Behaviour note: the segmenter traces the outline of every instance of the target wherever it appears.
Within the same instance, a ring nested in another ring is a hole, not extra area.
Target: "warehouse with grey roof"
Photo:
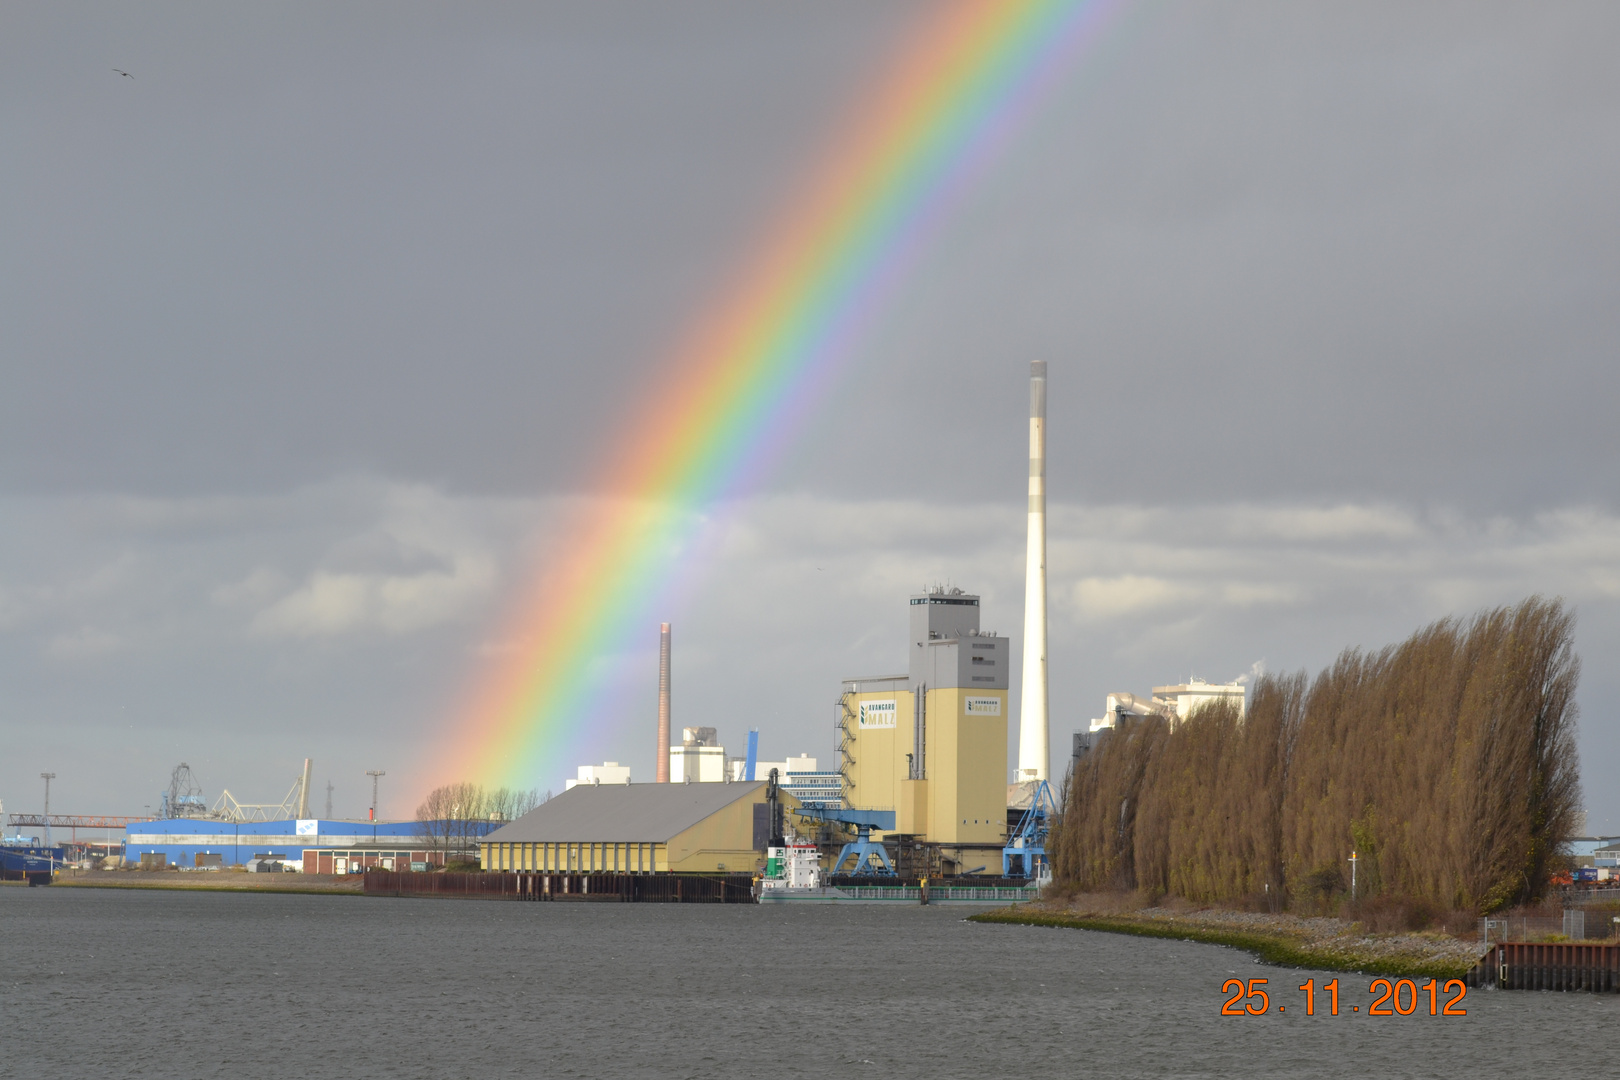
[[[615,872],[751,872],[762,867],[770,829],[766,782],[670,784],[665,783],[577,785],[480,840],[483,868],[496,871]],[[784,792],[778,797],[789,812],[797,807],[797,800]]]

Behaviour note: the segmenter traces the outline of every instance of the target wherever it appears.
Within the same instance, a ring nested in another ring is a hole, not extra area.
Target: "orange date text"
[[[1421,984],[1411,979],[1378,978],[1368,988],[1373,1000],[1367,1009],[1352,1005],[1350,1012],[1380,1017],[1413,1015],[1423,1012],[1430,1016],[1466,1016],[1468,1011],[1461,1006],[1468,990],[1461,980],[1452,979],[1442,983],[1431,978]],[[1229,979],[1223,984],[1222,993],[1228,995],[1221,1009],[1222,1016],[1259,1016],[1273,1010],[1267,978],[1245,980]],[[1335,978],[1319,986],[1314,978],[1296,988],[1303,996],[1302,1009],[1296,1004],[1295,1012],[1314,1017],[1321,1011],[1332,1016],[1341,1015],[1339,979]],[[1275,1012],[1287,1013],[1288,1005],[1278,1002]]]

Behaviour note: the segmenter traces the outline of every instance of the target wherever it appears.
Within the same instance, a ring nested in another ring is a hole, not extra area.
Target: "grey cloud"
[[[772,221],[794,213],[788,198],[929,4],[575,3],[515,10],[347,7],[314,25],[281,12],[38,8],[15,15],[0,81],[8,143],[0,299],[8,393],[0,397],[0,482],[29,490],[275,492],[355,470],[522,496],[588,488],[599,439]],[[776,490],[997,500],[1018,470],[1017,424],[1025,359],[1053,361],[1051,490],[1067,498],[1116,503],[1219,499],[1440,502],[1522,515],[1544,505],[1615,504],[1614,343],[1620,336],[1620,237],[1609,194],[1620,185],[1620,71],[1610,61],[1620,19],[1612,4],[1235,4],[1172,8],[1129,4],[1120,22],[958,207],[851,361],[847,378],[801,439]],[[946,469],[922,454],[871,455],[863,434],[880,429],[894,445],[994,444]],[[107,74],[106,54],[141,60],[138,83]]]
[[[1219,678],[1265,670],[1321,669],[1344,647],[1381,648],[1429,621],[1539,594],[1563,595],[1579,612],[1578,648],[1590,658],[1602,658],[1620,644],[1620,516],[1583,505],[1520,517],[1406,508],[1390,503],[1145,505],[1087,505],[1053,504],[1049,514],[1054,754],[1068,736],[1101,712],[1102,694],[1196,676]],[[768,739],[786,724],[811,736],[829,723],[838,678],[898,668],[904,653],[904,596],[927,582],[950,579],[984,595],[985,625],[1018,638],[1022,612],[1024,517],[1017,507],[904,500],[868,501],[786,497],[753,502],[729,527],[748,541],[722,548],[727,557],[677,630],[678,642],[698,636],[715,656],[695,674],[683,653],[684,707],[702,709],[769,673],[753,696]],[[1617,687],[1605,664],[1588,662],[1581,696],[1591,707],[1583,727],[1583,752],[1589,762],[1611,761],[1620,744],[1605,703]],[[640,726],[629,721],[629,738],[612,743],[610,757],[637,761]],[[1592,785],[1593,814],[1620,826],[1620,806]]]
[[[63,806],[134,808],[182,756],[234,789],[275,797],[310,746],[343,775],[386,766],[401,792],[430,778],[409,764],[486,668],[517,649],[501,607],[591,484],[606,441],[690,323],[726,288],[751,242],[795,207],[787,200],[931,4],[581,1],[511,9],[349,5],[312,22],[284,10],[37,6],[10,11],[0,51],[0,326],[0,701],[7,744],[0,786],[14,800],[38,770],[62,761]],[[1615,341],[1620,340],[1620,69],[1612,61],[1620,14],[1613,4],[1135,5],[945,219],[757,498],[717,513],[700,547],[711,568],[675,596],[682,709],[824,749],[836,679],[897,666],[906,592],[945,578],[986,594],[986,622],[1010,634],[1022,623],[1024,363],[1050,360],[1055,733],[1085,725],[1103,691],[1184,675],[1319,666],[1346,644],[1382,645],[1429,619],[1542,591],[1578,604],[1582,650],[1595,659],[1620,643]],[[653,638],[608,661],[630,681],[629,710],[599,736],[601,757],[644,763]],[[1583,747],[1592,763],[1613,762],[1613,676],[1589,662]]]
[[[13,611],[0,631],[0,667],[12,715],[51,720],[15,727],[0,790],[27,790],[27,777],[85,739],[121,748],[103,761],[73,755],[89,791],[130,806],[182,756],[238,790],[280,784],[285,762],[318,746],[322,765],[359,776],[382,756],[401,793],[435,779],[420,750],[442,731],[483,669],[526,647],[499,635],[514,595],[579,505],[575,498],[489,499],[359,477],[276,495],[233,500],[228,516],[209,498],[144,501],[133,515],[124,497],[77,497],[70,515],[55,498],[10,498],[3,509],[17,528],[0,541],[0,597],[39,593],[52,599]],[[1197,674],[1214,679],[1252,670],[1318,669],[1345,645],[1382,646],[1429,620],[1541,592],[1565,595],[1580,611],[1579,648],[1594,658],[1620,645],[1620,516],[1587,506],[1517,518],[1417,511],[1390,504],[1054,505],[1050,517],[1054,748],[1100,711],[1101,695]],[[714,724],[733,742],[758,725],[768,746],[829,755],[832,705],[839,679],[903,665],[906,594],[945,579],[984,594],[984,624],[1020,641],[1024,515],[1015,506],[782,495],[721,507],[698,543],[700,570],[658,615],[676,623],[677,717]],[[625,709],[587,739],[588,755],[649,770],[657,625],[611,663],[629,689]],[[1588,716],[1582,749],[1598,762],[1620,750],[1603,709]],[[379,537],[437,538],[436,559],[401,567]],[[1620,690],[1602,664],[1589,664],[1581,699],[1602,702]],[[207,534],[170,533],[154,542],[154,521],[210,519]],[[561,762],[536,784],[556,787],[579,762]],[[1593,786],[1594,813],[1620,814]],[[274,754],[246,754],[273,730]],[[117,553],[136,546],[143,552],[137,569]],[[370,570],[354,560],[356,550],[379,556]],[[332,569],[332,552],[344,552],[349,569]]]

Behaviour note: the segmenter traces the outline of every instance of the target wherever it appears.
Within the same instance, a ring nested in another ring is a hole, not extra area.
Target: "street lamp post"
[[[374,823],[377,819],[378,795],[378,779],[387,773],[382,770],[367,770],[366,774],[373,779],[373,798],[371,810],[371,818]]]
[[[39,775],[45,782],[44,805],[44,830],[45,845],[48,849],[51,845],[50,819],[49,796],[50,781],[56,777],[55,772],[43,772]]]
[[[1353,851],[1349,859],[1352,870],[1352,901],[1356,901],[1357,892],[1356,873],[1358,858],[1357,852]]]

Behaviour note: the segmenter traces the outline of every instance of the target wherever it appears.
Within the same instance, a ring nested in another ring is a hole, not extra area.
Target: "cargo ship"
[[[960,878],[949,882],[924,879],[915,884],[886,883],[883,876],[872,875],[868,882],[829,884],[822,867],[819,846],[788,834],[782,845],[767,848],[766,869],[755,887],[760,904],[829,904],[1006,905],[1035,899],[1039,894],[1039,882],[1024,886],[964,884]]]
[[[27,881],[30,885],[49,884],[56,870],[64,864],[64,849],[59,846],[42,846],[36,838],[13,836],[0,839],[0,880],[11,881]]]

